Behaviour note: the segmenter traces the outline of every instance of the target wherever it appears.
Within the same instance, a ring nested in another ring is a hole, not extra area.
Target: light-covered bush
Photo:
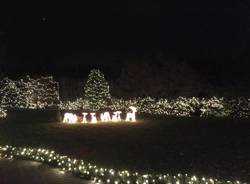
[[[0,119],[8,117],[7,116],[7,111],[1,107],[0,108]]]
[[[228,100],[227,103],[231,112],[230,116],[231,115],[233,117],[246,118],[250,117],[250,99],[249,99],[242,97],[238,97],[240,98],[230,99]]]
[[[89,106],[88,101],[81,98],[79,98],[74,101],[61,101],[59,107],[59,109],[64,110],[82,110],[89,109]]]
[[[17,80],[12,80],[8,78],[4,78],[4,79],[0,81],[0,98],[3,107],[7,109],[12,108],[20,108],[35,109],[54,108],[58,108],[59,102],[59,84],[51,76],[45,77],[36,78],[36,79],[26,76],[25,78]]]
[[[105,107],[114,110],[126,110],[130,106],[135,106],[139,113],[147,114],[160,115],[164,115],[184,117],[198,116],[199,117],[226,117],[245,118],[250,117],[250,99],[241,98],[235,99],[228,99],[215,97],[209,98],[198,98],[194,97],[190,98],[183,97],[179,97],[175,99],[157,99],[150,97],[146,97],[142,98],[135,98],[126,100],[121,98],[111,98],[111,105]],[[88,100],[78,99],[75,101],[70,102],[68,101],[60,103],[60,109],[78,110],[85,109],[89,109]]]
[[[201,116],[204,117],[226,117],[230,115],[230,108],[229,110],[226,106],[226,103],[224,99],[225,98],[221,98],[214,97],[207,99],[204,98],[200,100],[201,108]]]

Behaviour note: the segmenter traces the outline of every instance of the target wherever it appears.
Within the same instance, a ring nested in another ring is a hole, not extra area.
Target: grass
[[[9,120],[0,122],[0,145],[8,144],[16,146],[29,146],[49,148],[68,155],[86,160],[101,166],[122,169],[137,170],[147,172],[163,172],[176,173],[180,172],[220,178],[237,179],[244,181],[250,181],[250,125],[249,120],[215,119],[186,118],[142,117],[140,119],[141,123],[132,124],[109,124],[87,125],[67,125],[60,123],[35,122],[32,119],[23,121]]]

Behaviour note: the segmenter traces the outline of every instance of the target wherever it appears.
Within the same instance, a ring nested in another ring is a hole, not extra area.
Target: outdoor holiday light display
[[[66,123],[73,124],[78,122],[81,117],[82,119],[81,123],[93,123],[93,124],[101,122],[118,122],[122,121],[121,117],[122,111],[114,111],[113,113],[112,111],[112,116],[110,116],[110,112],[106,112],[100,113],[100,117],[98,118],[96,117],[96,113],[94,112],[89,113],[83,112],[82,115],[84,116],[78,117],[76,114],[72,113],[68,113],[68,112],[64,114],[63,123]],[[129,108],[131,112],[126,113],[126,116],[125,121],[128,122],[136,122],[136,114],[137,110],[135,107],[131,106]],[[90,119],[91,120],[87,121],[87,116],[90,115]]]
[[[2,118],[6,118],[7,116],[7,111],[5,110],[1,107],[0,108],[0,120]]]
[[[137,113],[137,109],[135,107],[131,106],[128,108],[132,110],[132,112],[128,112],[126,118],[125,122],[126,121],[130,121],[135,122],[136,121],[135,116],[136,111]]]
[[[52,150],[45,149],[41,148],[14,147],[6,145],[8,146],[0,146],[0,158],[16,158],[36,161],[40,162],[45,163],[54,167],[58,167],[60,169],[64,172],[69,172],[83,179],[92,181],[96,184],[103,184],[107,183],[114,184],[244,184],[239,181],[232,181],[220,180],[212,178],[198,177],[194,175],[182,174],[173,175],[167,174],[143,174],[136,172],[130,172],[126,170],[121,171],[113,169],[103,168],[97,166],[89,163],[86,163],[82,160],[73,159],[66,156],[61,155]]]
[[[77,121],[77,116],[75,114],[71,113],[65,113],[64,116],[63,123],[76,123]]]
[[[16,80],[12,80],[6,77],[0,81],[0,106],[6,109],[14,108],[15,109],[36,109],[57,108],[59,105],[59,83],[54,80],[52,76],[36,78],[36,79],[29,77],[31,76],[26,76],[25,78]]]

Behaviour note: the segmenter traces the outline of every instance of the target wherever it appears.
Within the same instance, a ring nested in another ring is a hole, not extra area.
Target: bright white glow
[[[91,117],[91,123],[97,123],[96,113],[90,113]]]
[[[84,112],[82,113],[83,115],[82,123],[87,123],[87,121],[86,117],[88,113]]]
[[[101,121],[105,122],[110,121],[111,121],[110,114],[109,112],[103,112],[105,113],[101,113],[100,116]]]
[[[121,118],[122,111],[115,111],[112,113],[112,117],[111,118],[110,112],[104,112],[100,114],[100,121],[97,121],[96,113],[95,112],[87,113],[88,112],[83,112],[82,115],[82,121],[79,122],[82,123],[94,123],[92,124],[103,122],[115,122],[124,121]],[[68,124],[76,123],[78,122],[78,118],[76,114],[72,113],[65,113],[64,116],[63,123],[70,123]],[[136,107],[130,106],[129,108],[130,110],[131,111],[126,114],[126,118],[125,121],[129,122],[129,121],[134,122],[136,121],[136,116],[135,116],[137,111]],[[87,121],[87,117],[89,113],[90,114],[90,121]]]
[[[65,113],[64,116],[63,123],[77,123],[77,116],[75,114],[71,113]]]
[[[135,114],[137,111],[136,107],[130,106],[129,109],[133,112],[129,112],[126,114],[126,118],[125,121],[130,121],[135,122],[136,120]]]
[[[115,111],[114,113],[113,111],[112,120],[114,122],[122,121],[121,120],[120,114],[123,112],[119,111]]]

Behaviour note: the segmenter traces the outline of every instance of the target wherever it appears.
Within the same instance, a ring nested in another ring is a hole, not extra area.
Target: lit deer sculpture
[[[101,113],[100,116],[101,121],[106,122],[111,121],[110,113],[108,112],[103,112],[105,113]]]
[[[87,121],[86,117],[88,113],[84,112],[82,113],[83,115],[82,123],[87,123]]]
[[[90,113],[91,117],[91,123],[97,123],[96,113]]]
[[[70,113],[65,113],[64,116],[63,123],[76,123],[77,122],[77,118],[76,114]]]
[[[125,121],[130,121],[135,122],[136,120],[135,114],[137,111],[136,107],[130,106],[129,109],[133,112],[129,112],[126,114],[126,118]]]
[[[116,122],[121,121],[121,119],[120,114],[123,112],[119,111],[114,111],[116,112],[113,112],[112,118],[112,122]]]

